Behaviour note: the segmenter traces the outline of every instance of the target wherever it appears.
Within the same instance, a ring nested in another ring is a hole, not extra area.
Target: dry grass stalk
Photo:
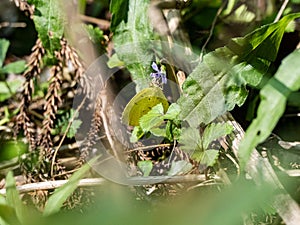
[[[86,159],[89,154],[89,151],[93,145],[95,145],[98,139],[98,134],[102,126],[102,122],[101,111],[102,103],[100,93],[99,93],[96,99],[96,102],[93,115],[92,124],[88,133],[87,137],[84,141],[83,146],[81,150],[78,166],[79,167],[84,163]]]
[[[34,92],[34,82],[38,77],[41,72],[42,62],[42,58],[45,53],[45,51],[39,38],[32,50],[29,60],[28,65],[27,63],[28,68],[23,75],[26,79],[24,83],[23,88],[22,96],[20,106],[20,112],[17,117],[17,132],[21,127],[24,131],[24,133],[29,142],[31,150],[34,150],[36,147],[36,129],[34,123],[31,121],[29,112],[28,111],[29,106],[32,101],[32,96]]]

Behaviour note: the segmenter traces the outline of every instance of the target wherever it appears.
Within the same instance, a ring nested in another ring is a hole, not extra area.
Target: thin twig
[[[62,186],[68,182],[68,180],[56,180],[54,181],[49,181],[34,183],[26,184],[19,186],[17,186],[17,191],[18,189],[19,193],[25,193],[34,191],[45,190],[49,190],[58,188]],[[79,181],[78,187],[87,187],[101,185],[108,181],[102,178],[87,178]],[[0,194],[6,195],[6,189],[2,189],[0,190]]]
[[[51,164],[51,168],[50,173],[51,177],[53,176],[53,172],[55,161],[58,151],[62,145],[64,140],[65,139],[68,132],[72,124],[80,109],[82,108],[87,97],[85,95],[85,97],[77,108],[74,114],[70,120],[67,127],[65,132],[59,144],[56,148],[53,156]]]
[[[132,177],[128,178],[129,183],[133,184],[135,186],[145,185],[151,183],[178,183],[199,182],[203,182],[207,181],[205,175],[186,175],[184,176],[160,176],[138,177]],[[40,182],[27,184],[17,186],[17,190],[21,193],[25,193],[34,191],[45,190],[49,190],[58,188],[62,186],[68,182],[68,180],[57,180],[53,181]],[[92,187],[102,185],[108,182],[105,178],[87,178],[79,180],[78,187]],[[6,195],[6,189],[0,189],[0,194]],[[215,182],[221,182],[221,178],[216,176],[214,179]]]
[[[96,18],[87,16],[85,15],[79,15],[80,19],[87,22],[91,23],[96,24],[102,29],[104,30],[108,30],[110,26],[110,22],[106,20]]]
[[[121,160],[117,150],[116,147],[115,141],[113,139],[109,126],[109,121],[106,114],[107,112],[108,102],[108,98],[106,88],[99,93],[100,94],[102,106],[100,110],[100,114],[102,119],[103,125],[107,139],[109,143],[114,156],[115,156],[118,161],[121,162]]]
[[[0,24],[0,29],[6,27],[22,28],[25,28],[26,27],[26,23],[22,22],[3,22],[1,23]]]
[[[290,0],[285,0],[282,5],[277,15],[276,16],[275,21],[274,19],[274,23],[278,22],[282,15],[289,1]]]

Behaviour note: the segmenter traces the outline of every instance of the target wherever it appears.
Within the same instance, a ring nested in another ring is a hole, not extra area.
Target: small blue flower
[[[162,79],[161,80],[162,84],[166,84],[167,83],[167,79],[165,71],[163,69],[159,69],[156,63],[154,61],[151,66],[152,66],[153,70],[157,71],[155,73],[151,73],[150,76],[154,78],[156,80]]]

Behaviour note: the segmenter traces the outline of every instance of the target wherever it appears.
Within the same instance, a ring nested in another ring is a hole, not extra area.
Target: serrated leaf
[[[150,26],[149,19],[147,13],[149,2],[149,0],[145,0],[141,1],[137,0],[129,0],[129,9],[127,12],[127,22],[123,20],[118,25],[115,30],[114,35],[114,43],[115,49],[119,59],[124,62],[125,66],[130,72],[133,80],[136,84],[137,91],[140,91],[145,88],[149,87],[151,80],[150,78],[151,68],[150,66],[154,56],[153,52],[151,49],[151,42],[154,38],[154,34],[152,29]],[[117,13],[122,14],[119,16],[124,17],[124,12],[118,8],[115,12],[117,17]]]
[[[256,85],[260,82],[264,74],[266,74],[270,65],[276,58],[282,37],[289,22],[296,18],[300,17],[299,13],[285,16],[279,22],[264,26],[241,38],[234,38],[226,47],[220,48],[204,56],[203,62],[199,64],[186,80],[183,85],[183,95],[178,101],[181,108],[181,112],[180,116],[182,120],[186,120],[190,126],[196,127],[202,123],[208,124],[220,115],[233,109],[235,105],[241,106],[244,102],[248,94],[246,87],[247,84]]]
[[[54,51],[59,50],[61,46],[60,41],[63,35],[64,31],[64,26],[62,14],[61,9],[61,2],[58,0],[35,0],[31,2],[35,5],[35,13],[33,19],[39,38],[40,38],[45,49],[49,51],[48,58],[54,58]]]
[[[219,155],[219,151],[217,150],[211,149],[209,149],[205,151],[204,150],[202,158],[200,162],[202,164],[204,164],[208,166],[213,166],[216,162],[217,159]]]
[[[260,143],[266,139],[271,133],[280,118],[283,114],[285,109],[287,98],[292,91],[297,91],[300,87],[300,67],[296,66],[300,60],[300,50],[296,50],[284,59],[281,65],[273,78],[271,78],[267,84],[263,88],[260,92],[261,100],[257,112],[257,116],[252,122],[245,134],[244,138],[240,144],[239,153],[241,168],[245,167],[252,152],[256,145]]]
[[[4,73],[13,73],[18,74],[22,72],[26,69],[26,62],[23,60],[18,60],[20,61],[13,62],[6,65],[2,68],[1,67],[1,72]]]
[[[164,114],[164,108],[162,104],[162,103],[155,105],[148,113],[147,113],[141,117],[139,122],[140,126],[144,132],[148,132],[149,131],[154,127],[158,126],[159,125],[163,122],[163,118],[162,117]]]
[[[150,175],[151,171],[152,171],[153,165],[151,160],[147,160],[145,161],[139,161],[137,164],[137,165],[142,172],[145,177]]]
[[[182,160],[178,161],[172,162],[171,167],[168,173],[168,176],[173,176],[181,173],[182,174],[189,172],[193,167],[194,166],[190,163],[186,161]]]
[[[230,124],[226,123],[210,123],[205,129],[203,133],[203,138],[202,136],[203,144],[203,148],[206,149],[208,148],[209,144],[213,141],[218,139],[219,138],[229,134],[233,131],[233,128]]]
[[[10,44],[10,42],[8,40],[4,39],[0,39],[0,66],[1,68],[5,59],[8,48]]]
[[[48,216],[55,213],[59,211],[63,204],[67,199],[76,189],[80,180],[89,170],[91,166],[90,165],[94,163],[100,156],[93,159],[88,163],[84,165],[70,177],[67,183],[55,190],[53,194],[51,195],[46,203],[43,213],[44,216]]]
[[[199,130],[191,127],[185,128],[186,127],[182,128],[181,133],[179,138],[179,142],[182,146],[181,145],[181,149],[187,152],[199,152],[203,151],[202,145],[202,141],[200,135]]]

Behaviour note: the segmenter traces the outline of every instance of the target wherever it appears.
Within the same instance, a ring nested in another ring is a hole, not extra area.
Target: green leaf
[[[185,128],[186,127],[182,128],[180,137],[179,138],[179,142],[182,146],[181,145],[181,149],[187,152],[192,152],[199,151],[199,152],[203,151],[202,145],[202,141],[200,136],[199,129],[191,127]]]
[[[252,151],[258,143],[260,143],[266,139],[271,133],[280,118],[284,112],[287,98],[292,91],[297,91],[300,87],[300,69],[297,65],[300,60],[300,50],[296,50],[284,59],[281,65],[273,78],[271,78],[267,84],[263,88],[260,93],[261,101],[257,111],[257,117],[253,120],[251,124],[247,130],[244,138],[240,144],[239,151],[239,156],[241,165],[241,169],[245,167],[252,152]]]
[[[208,124],[220,115],[233,109],[235,105],[241,106],[244,102],[248,94],[246,85],[257,85],[261,80],[264,74],[266,74],[270,65],[276,58],[282,37],[288,24],[296,18],[300,17],[299,13],[285,16],[279,22],[264,26],[241,38],[235,38],[225,47],[219,48],[203,57],[203,62],[198,65],[185,81],[183,85],[183,95],[178,101],[181,108],[181,112],[180,116],[182,120],[186,120],[190,126],[196,127],[202,123]]]
[[[133,130],[130,138],[130,142],[133,143],[137,142],[144,134],[144,133],[140,126],[135,126]]]
[[[217,150],[211,149],[207,149],[209,150],[205,150],[203,154],[202,158],[200,162],[202,163],[200,164],[204,164],[208,166],[213,166],[216,162],[217,159],[219,155],[219,151]]]
[[[67,199],[76,189],[80,180],[89,171],[90,167],[90,165],[94,163],[99,157],[97,157],[93,159],[88,163],[83,166],[70,177],[67,183],[62,186],[54,191],[53,195],[51,195],[46,203],[43,214],[44,216],[48,216],[55,213],[59,211],[63,204]]]
[[[162,117],[164,114],[164,108],[161,102],[155,106],[146,114],[141,117],[139,123],[140,123],[140,127],[142,128],[144,132],[146,132],[150,131],[153,127],[157,127],[158,126],[164,121]]]
[[[180,110],[180,106],[176,103],[172,103],[169,107],[167,112],[166,113],[163,117],[164,119],[169,120],[174,120],[178,119],[179,115],[181,111]]]
[[[233,131],[233,127],[230,124],[226,123],[211,123],[205,128],[202,139],[203,141],[203,148],[206,149],[208,148],[210,143],[213,141],[217,140],[219,138],[229,134]]]
[[[5,59],[8,48],[10,44],[10,42],[9,41],[4,39],[0,39],[0,66],[1,68]]]
[[[58,0],[33,0],[32,2],[35,6],[35,13],[33,19],[38,35],[42,42],[44,48],[49,51],[48,58],[55,58],[54,51],[59,50],[61,46],[60,41],[63,35],[64,31],[64,26],[62,13],[61,8],[61,2]]]
[[[108,62],[107,63],[108,67],[111,68],[124,66],[124,62],[119,59],[116,53],[114,54],[110,57]]]
[[[15,211],[13,207],[7,205],[1,204],[0,205],[0,221],[1,225],[21,225],[20,221],[18,219]]]
[[[110,11],[112,14],[112,18],[110,28],[112,32],[114,32],[116,28],[122,21],[127,22],[127,14],[129,6],[129,0],[112,0],[110,3]]]
[[[137,165],[142,172],[145,177],[150,175],[151,171],[152,171],[153,165],[151,160],[147,160],[145,161],[139,161],[137,164]]]
[[[123,112],[122,117],[122,122],[127,125],[136,126],[140,125],[140,118],[146,114],[155,106],[160,103],[162,103],[165,112],[166,111],[167,111],[169,105],[167,100],[161,89],[157,87],[150,87],[144,89],[133,97],[126,106]]]
[[[16,93],[19,88],[21,87],[23,82],[21,80],[15,79],[15,80],[4,82],[0,82],[0,102],[2,102],[7,99],[9,98]]]
[[[166,137],[166,129],[164,128],[153,127],[155,128],[151,128],[150,132],[155,136],[160,137]]]
[[[3,67],[0,72],[5,73],[11,73],[18,74],[23,72],[26,68],[26,62],[23,60],[19,60],[21,61],[18,61],[11,63],[8,64]]]
[[[13,220],[18,220],[21,222],[29,221],[28,220],[28,210],[22,202],[20,198],[20,196],[16,188],[16,186],[15,179],[14,179],[12,171],[9,171],[6,177],[6,199],[7,205],[15,209],[16,214],[17,218]]]
[[[154,34],[152,29],[150,26],[149,19],[147,13],[149,2],[149,0],[129,0],[129,8],[127,16],[128,20],[127,21],[121,20],[122,21],[116,28],[114,34],[114,40],[113,38],[116,53],[121,61],[123,61],[126,67],[130,72],[133,80],[136,84],[137,91],[141,90],[148,87],[151,81],[150,76],[151,71],[152,71],[150,66],[154,56],[151,40],[154,40]],[[120,12],[119,8],[115,8],[115,13]],[[121,4],[124,1],[115,1]],[[125,17],[124,16],[122,11],[121,17]]]
[[[171,167],[168,173],[168,176],[172,176],[177,175],[181,173],[182,174],[189,172],[193,167],[194,166],[190,163],[186,161],[182,160],[178,161],[172,162]]]

